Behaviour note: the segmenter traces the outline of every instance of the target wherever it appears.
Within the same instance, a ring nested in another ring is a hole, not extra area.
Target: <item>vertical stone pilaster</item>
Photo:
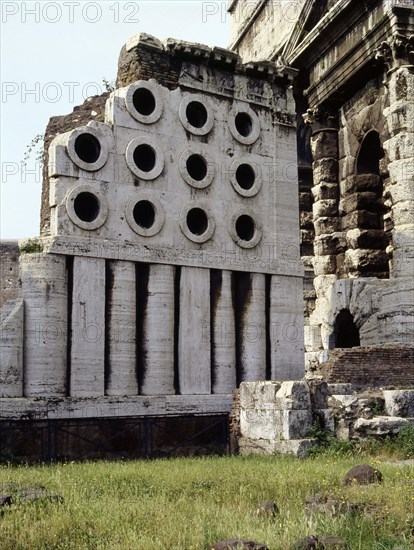
[[[108,350],[109,370],[106,391],[106,395],[138,395],[136,364],[136,294],[135,263],[115,261],[109,263],[109,288],[107,292],[107,334],[108,338],[106,343]]]
[[[320,335],[323,322],[323,312],[326,307],[325,290],[334,282],[343,257],[343,245],[340,230],[338,206],[339,206],[339,180],[338,167],[339,149],[337,115],[321,109],[310,110],[304,115],[305,121],[312,125],[311,147],[313,158],[313,185],[312,189],[313,201],[313,223],[315,232],[314,247],[314,266],[315,276],[314,283],[316,294],[315,309],[310,316],[310,320],[305,332],[305,350],[312,355],[321,351],[322,344]],[[309,365],[309,356],[307,360]]]
[[[211,360],[210,337],[210,273],[208,269],[199,268],[183,267],[181,271],[180,286],[180,311],[178,345],[179,394],[211,394]]]
[[[388,72],[388,80],[390,104],[384,113],[388,122],[390,137],[383,145],[388,155],[390,162],[389,166],[390,184],[387,190],[391,203],[391,213],[393,224],[391,248],[392,246],[393,259],[391,267],[391,277],[412,277],[414,270],[414,65],[408,65],[399,67]]]
[[[311,146],[313,158],[313,185],[312,189],[313,201],[313,220],[315,233],[314,248],[314,267],[316,276],[336,274],[337,270],[338,236],[339,225],[338,220],[338,199],[339,195],[338,174],[338,158],[339,154],[338,135],[336,116],[321,109],[310,111],[305,116],[308,123],[312,124],[313,133],[311,139]]]
[[[145,371],[142,377],[142,385],[139,392],[145,395],[165,395],[174,394],[174,271],[174,267],[169,265],[153,264],[149,266],[147,304],[145,312],[139,312],[144,316],[143,323],[142,352],[145,357]]]
[[[65,256],[37,253],[23,253],[20,257],[20,265],[22,285],[22,293],[24,297],[24,325],[25,329],[24,340],[24,397],[44,397],[65,396],[67,375],[66,371],[67,357],[67,312],[68,306],[66,260]]]

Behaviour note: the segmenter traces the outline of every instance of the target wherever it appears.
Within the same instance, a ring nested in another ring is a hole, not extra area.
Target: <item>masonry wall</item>
[[[384,346],[376,346],[333,350],[330,355],[329,361],[324,364],[320,371],[324,379],[329,383],[350,383],[356,389],[388,387],[404,388],[413,387],[414,383],[414,348],[410,346],[388,344]]]
[[[110,94],[94,98],[69,116],[50,122],[48,139],[61,128],[67,130],[53,138],[48,151],[48,174],[42,195],[49,199],[49,214],[42,205],[43,236],[21,242],[20,270],[23,302],[7,317],[11,328],[24,316],[24,331],[7,330],[7,345],[23,351],[17,358],[9,357],[1,369],[3,383],[2,398],[25,396],[26,402],[3,404],[2,414],[8,418],[22,414],[34,398],[40,408],[32,418],[49,418],[49,398],[59,401],[57,415],[90,415],[88,407],[99,408],[98,417],[111,415],[114,404],[119,403],[118,415],[134,416],[145,406],[149,415],[172,411],[200,414],[228,411],[231,392],[244,380],[295,379],[304,376],[303,341],[302,274],[297,230],[299,223],[295,126],[290,71],[264,63],[243,65],[235,52],[170,39],[163,43],[143,33],[129,40],[121,53],[117,89]]]

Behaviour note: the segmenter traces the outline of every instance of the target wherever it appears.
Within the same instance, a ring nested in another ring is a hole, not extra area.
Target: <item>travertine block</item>
[[[252,274],[250,277],[250,285],[242,313],[243,317],[239,320],[240,324],[240,338],[241,342],[240,351],[240,359],[242,370],[242,381],[258,381],[266,379],[266,323],[265,276],[261,274]]]
[[[22,286],[25,307],[24,362],[24,396],[57,396],[66,395],[67,331],[68,290],[67,285],[66,260],[64,256],[36,253],[20,255],[20,263]]]
[[[272,380],[301,379],[304,375],[304,341],[303,328],[304,324],[303,309],[303,301],[300,290],[303,284],[301,278],[287,277],[272,277],[270,285],[270,339],[271,361],[271,376]]]
[[[108,325],[107,329],[109,337],[107,343],[109,363],[109,373],[107,386],[105,391],[106,395],[138,395],[136,348],[136,290],[135,265],[131,262],[110,262],[108,267],[109,275],[109,289],[107,289],[108,303]]]
[[[231,393],[236,386],[236,360],[235,323],[232,294],[232,275],[230,271],[211,272],[211,277],[215,284],[212,284],[213,300],[213,308],[211,314],[212,331],[213,381],[212,392],[217,394],[222,393]]]
[[[75,257],[73,263],[72,326],[70,384],[70,396],[75,397],[98,397],[104,395],[105,318],[105,261],[101,259]]]
[[[143,395],[166,395],[175,393],[174,380],[174,269],[172,265],[149,265],[148,282],[148,292],[146,300],[145,310],[138,312],[142,319],[143,333],[142,337],[143,355],[141,365],[144,370],[141,374],[142,384],[140,391]]]
[[[276,402],[280,410],[307,410],[311,405],[309,387],[305,381],[301,380],[302,381],[287,381],[283,382],[276,395]]]
[[[181,394],[209,394],[211,390],[210,313],[210,298],[209,294],[210,282],[210,271],[199,268],[191,268],[183,267],[181,271],[180,286],[180,311],[178,353],[179,377],[179,388]]]
[[[22,299],[7,301],[2,308],[0,314],[0,397],[5,398],[14,398],[23,396],[23,347],[24,341],[23,337],[24,321],[24,305]]]

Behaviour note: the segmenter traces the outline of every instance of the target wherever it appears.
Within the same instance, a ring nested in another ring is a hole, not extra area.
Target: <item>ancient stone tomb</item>
[[[103,121],[94,120],[55,137],[49,150],[50,235],[20,243],[21,297],[5,320],[14,330],[3,330],[3,338],[10,351],[0,369],[3,410],[16,411],[6,403],[11,397],[61,398],[61,415],[73,400],[84,397],[79,414],[88,415],[85,399],[101,399],[97,416],[146,414],[172,412],[210,412],[230,410],[230,393],[243,380],[294,379],[303,377],[302,265],[299,258],[296,148],[289,72],[270,63],[241,64],[236,53],[170,41],[165,45],[152,38],[139,36],[127,43],[127,50],[143,62],[156,56],[175,66],[178,81],[168,86],[147,75],[115,90],[107,99]]]

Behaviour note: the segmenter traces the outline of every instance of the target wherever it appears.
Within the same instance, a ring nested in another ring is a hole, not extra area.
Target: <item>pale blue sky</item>
[[[96,2],[70,0],[62,2],[36,1],[18,2],[2,0],[1,5],[1,155],[2,177],[0,200],[0,239],[22,238],[38,235],[41,186],[41,170],[32,154],[25,170],[21,165],[26,147],[37,134],[43,133],[50,116],[69,113],[87,97],[104,91],[102,79],[115,80],[119,51],[129,36],[139,32],[146,32],[162,39],[173,37],[227,48],[230,41],[230,20],[225,8],[227,1],[209,2],[198,0],[137,0],[133,2],[112,0]]]

